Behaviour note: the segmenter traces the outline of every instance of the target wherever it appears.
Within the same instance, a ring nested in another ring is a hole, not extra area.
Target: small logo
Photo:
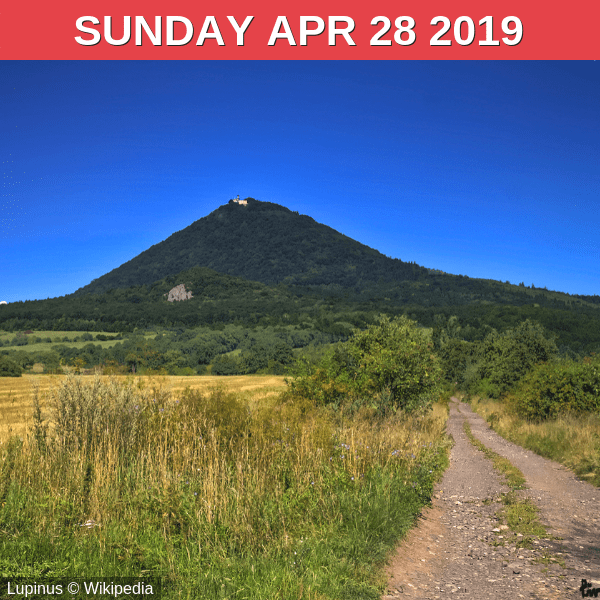
[[[600,597],[600,587],[596,588],[592,588],[592,584],[587,581],[586,579],[582,579],[581,587],[579,588],[582,594],[582,597]]]

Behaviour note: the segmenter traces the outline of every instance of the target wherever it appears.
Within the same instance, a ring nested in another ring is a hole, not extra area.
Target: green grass
[[[52,338],[53,342],[44,342],[28,344],[21,346],[14,346],[4,345],[0,347],[0,350],[34,352],[50,352],[55,345],[64,345],[71,348],[80,349],[89,344],[98,345],[104,348],[109,348],[122,341],[122,339],[101,341],[94,338],[98,335],[104,335],[113,337],[120,334],[112,332],[62,331],[34,331],[26,337]],[[17,334],[16,332],[4,332],[0,331],[0,340],[5,344],[15,338]],[[72,341],[77,337],[85,333],[91,333],[94,339],[87,341]],[[145,339],[152,339],[157,336],[156,332],[144,332]],[[69,341],[61,341],[65,337],[69,338]]]
[[[566,564],[564,559],[560,558],[545,549],[542,553],[542,556],[535,558],[533,562],[538,564],[542,564],[549,565],[555,563],[559,565],[564,569],[566,568]]]
[[[464,431],[471,443],[485,454],[493,463],[494,468],[505,477],[505,481],[511,491],[501,494],[501,501],[504,508],[498,516],[508,525],[509,529],[515,535],[521,534],[523,536],[517,543],[517,547],[531,547],[532,537],[547,537],[547,531],[545,527],[539,520],[539,510],[530,499],[515,492],[526,489],[526,480],[522,472],[506,459],[484,445],[472,434],[469,423],[465,420],[463,424]]]
[[[528,422],[515,415],[510,406],[502,402],[475,398],[471,400],[471,407],[485,419],[496,432],[503,437],[542,456],[558,462],[573,470],[578,476],[595,486],[600,487],[600,415],[592,413],[580,415],[563,415],[557,418],[541,422]]]
[[[504,475],[508,486],[513,490],[525,489],[526,485],[526,481],[521,471],[512,465],[509,460],[501,456],[487,447],[481,442],[475,438],[471,431],[469,423],[465,420],[463,426],[464,431],[471,443],[485,454],[493,463],[495,469]]]
[[[529,498],[517,496],[513,491],[503,495],[502,500],[505,507],[505,512],[507,524],[512,532],[526,536],[547,537],[547,529],[538,521],[539,511]]]
[[[0,577],[77,577],[160,576],[166,583],[165,598],[187,598],[264,600],[298,598],[318,600],[379,599],[386,581],[382,569],[387,556],[410,527],[431,496],[433,483],[448,465],[448,443],[442,435],[447,411],[438,406],[427,418],[374,420],[372,414],[340,415],[312,407],[310,403],[271,396],[257,404],[218,389],[206,394],[191,391],[175,394],[157,385],[66,377],[44,404],[54,407],[23,442],[15,438],[0,446]],[[91,518],[97,526],[81,526]]]

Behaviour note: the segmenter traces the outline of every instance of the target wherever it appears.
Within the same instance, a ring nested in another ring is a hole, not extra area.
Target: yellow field
[[[0,441],[4,440],[11,434],[24,435],[27,429],[32,423],[32,387],[36,381],[39,385],[41,399],[50,387],[57,386],[65,375],[24,375],[20,377],[0,377]],[[204,391],[221,386],[229,391],[243,394],[256,400],[279,393],[285,389],[284,377],[269,375],[250,375],[248,376],[166,376],[134,377],[134,381],[140,385],[149,385],[153,383],[160,383],[169,387],[176,393],[188,388]],[[115,378],[124,380],[132,376],[118,376]],[[92,379],[93,375],[84,375],[80,377]]]

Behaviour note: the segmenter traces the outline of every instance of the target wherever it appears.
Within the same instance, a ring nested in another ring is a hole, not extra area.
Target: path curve
[[[466,404],[452,397],[447,432],[456,442],[451,452],[450,466],[437,486],[431,509],[425,509],[417,527],[412,530],[397,551],[389,566],[389,582],[384,600],[403,598],[435,599],[444,598],[511,600],[521,598],[540,600],[582,598],[580,587],[583,579],[600,589],[600,489],[580,480],[567,468],[507,441],[491,430],[483,419]],[[560,540],[549,538],[535,540],[532,549],[516,548],[517,538],[503,526],[496,514],[502,509],[499,496],[508,489],[487,458],[469,442],[463,430],[464,420],[469,423],[473,435],[490,449],[507,458],[524,474],[529,488],[521,492],[539,506],[541,520],[548,529],[548,535],[564,539]],[[564,568],[556,562],[564,559]]]

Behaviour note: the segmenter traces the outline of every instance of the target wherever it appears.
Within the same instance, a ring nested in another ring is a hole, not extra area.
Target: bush
[[[465,370],[465,383],[468,392],[496,399],[505,394],[517,384],[537,364],[548,361],[556,356],[558,351],[554,339],[548,338],[542,326],[528,319],[515,328],[507,330],[501,334],[494,331],[488,335],[478,349],[470,364],[475,366],[474,370],[472,366]]]
[[[240,373],[240,368],[239,361],[233,356],[224,354],[216,357],[212,363],[212,374],[217,375],[236,375]]]
[[[445,380],[449,382],[457,382],[461,380],[474,350],[474,344],[463,340],[451,339],[442,346],[438,352],[438,356],[440,357],[443,375]]]
[[[242,353],[239,364],[240,373],[247,374],[257,373],[281,375],[285,373],[288,366],[293,363],[294,358],[291,346],[286,342],[280,339],[276,338],[275,339],[253,345],[251,349]]]
[[[439,392],[440,370],[438,360],[432,353],[432,345],[425,331],[417,327],[416,323],[403,316],[392,320],[382,315],[376,324],[363,331],[358,331],[346,342],[339,345],[315,366],[304,361],[291,384],[292,392],[313,399],[319,404],[335,404],[349,403],[355,405],[370,404],[384,412],[388,409],[411,411],[429,407],[436,398]]]
[[[0,377],[20,377],[22,374],[22,368],[16,363],[7,357],[5,356],[0,356]]]
[[[24,346],[28,344],[28,337],[23,334],[17,334],[12,340],[12,345],[15,346]]]
[[[600,357],[588,357],[581,362],[567,361],[539,365],[530,373],[526,376],[509,400],[520,417],[536,421],[554,418],[566,413],[579,414],[593,412],[600,413]]]

